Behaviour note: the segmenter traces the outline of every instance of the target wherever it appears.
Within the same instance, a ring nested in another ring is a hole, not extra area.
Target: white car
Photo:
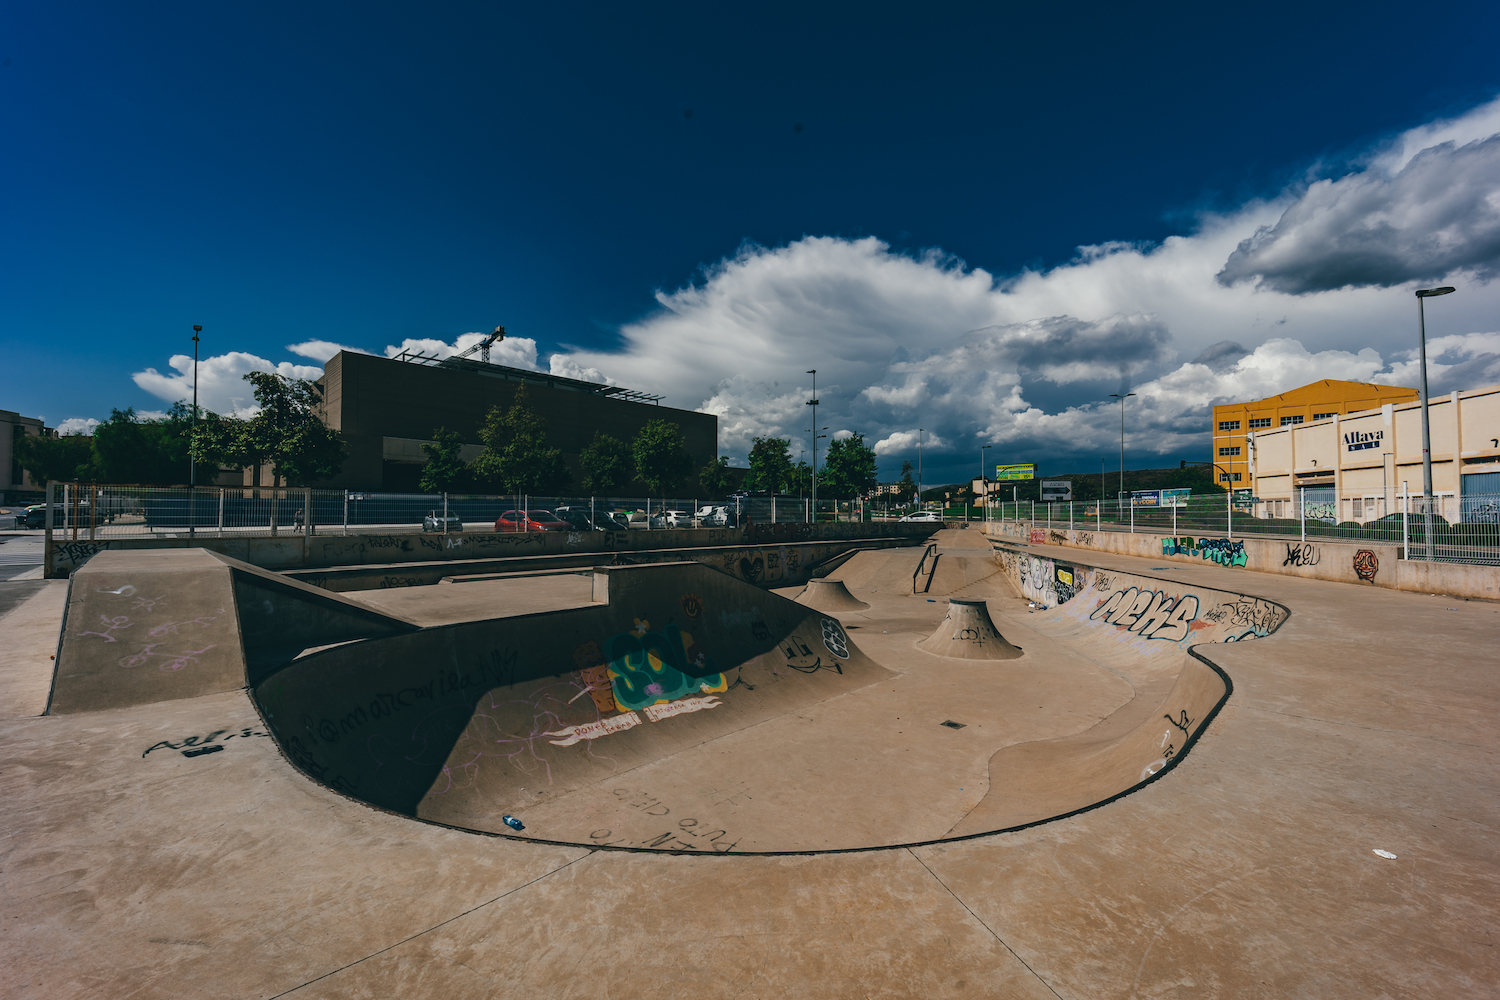
[[[689,511],[675,510],[668,510],[665,515],[665,523],[667,527],[674,528],[689,528],[693,526],[693,513]]]
[[[933,511],[917,511],[900,518],[898,522],[942,523],[944,519],[940,513]]]

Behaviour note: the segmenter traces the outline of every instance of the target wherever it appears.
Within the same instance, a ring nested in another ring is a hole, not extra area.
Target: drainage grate
[[[964,728],[966,724],[959,723],[951,720],[948,720],[941,723],[942,726],[954,729],[959,729]]]

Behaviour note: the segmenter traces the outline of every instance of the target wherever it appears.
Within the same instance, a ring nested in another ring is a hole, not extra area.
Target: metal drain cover
[[[951,720],[948,720],[941,723],[942,726],[954,729],[959,729],[964,728],[966,724],[959,723]]]

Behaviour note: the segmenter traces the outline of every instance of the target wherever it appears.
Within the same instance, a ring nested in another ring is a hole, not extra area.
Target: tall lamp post
[[[197,440],[198,412],[198,361],[200,334],[203,326],[194,324],[193,327],[194,335],[192,339],[194,343],[193,390],[192,421],[189,456],[190,460],[190,483],[188,519],[189,523],[189,538],[195,538],[196,516],[196,500],[195,496],[196,480],[196,460],[193,450]]]
[[[816,430],[819,426],[817,419],[817,408],[819,401],[816,391],[816,369],[805,372],[813,376],[812,394],[813,398],[807,401],[806,405],[812,406],[814,432],[813,441],[812,484],[811,492],[812,496],[812,522],[816,524],[817,472],[817,435]]]
[[[923,429],[919,427],[919,437],[918,448],[919,456],[917,485],[918,483],[917,506],[919,510],[922,506],[922,485],[923,481],[922,468],[922,441]]]
[[[993,445],[983,445],[980,449],[980,468],[979,466],[981,484],[986,484],[984,454]],[[981,501],[983,514],[983,520],[987,522],[987,513],[988,509],[987,498],[987,487],[985,490],[984,497]]]
[[[1122,394],[1109,394],[1113,398],[1119,398],[1121,406],[1121,433],[1120,456],[1120,489],[1117,499],[1118,504],[1123,505],[1125,493],[1124,486],[1125,456],[1125,398],[1136,395],[1133,391]]]
[[[1425,329],[1424,298],[1446,295],[1457,290],[1450,285],[1431,289],[1418,289],[1415,293],[1419,309],[1419,336],[1421,371],[1420,394],[1421,399],[1424,513],[1424,541],[1425,559],[1430,562],[1433,557],[1432,530],[1433,483],[1430,446],[1429,399]]]

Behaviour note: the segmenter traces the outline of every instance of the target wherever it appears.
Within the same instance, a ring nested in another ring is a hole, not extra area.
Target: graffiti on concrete
[[[1045,544],[1047,534],[1045,529],[1034,528],[1029,531],[1029,542],[1032,544]]]
[[[1179,599],[1166,593],[1132,587],[1116,592],[1102,601],[1089,617],[1139,635],[1144,638],[1181,641],[1187,638],[1199,611],[1199,599],[1193,595],[1184,595]]]
[[[1017,554],[1015,568],[1024,598],[1048,608],[1053,608],[1066,603],[1083,589],[1085,570],[1044,558],[1025,554]]]
[[[849,659],[849,654],[847,636],[840,624],[836,620],[829,618],[824,618],[821,625],[822,637],[825,648],[833,655],[842,659]]]
[[[1197,555],[1206,560],[1212,561],[1224,566],[1243,567],[1247,565],[1247,555],[1242,541],[1214,538],[1196,538],[1189,536],[1182,537],[1167,537],[1162,539],[1162,555]]]
[[[1311,543],[1288,543],[1286,545],[1286,552],[1282,567],[1310,567],[1317,566],[1321,560],[1321,554],[1319,549]]]
[[[651,631],[649,621],[637,619],[636,628],[611,637],[605,644],[615,701],[623,709],[641,709],[648,705],[668,702],[689,694],[722,692],[728,689],[728,682],[705,652],[697,648],[691,635],[671,623],[659,631]],[[708,676],[691,677],[686,672],[689,664],[693,665]]]
[[[269,733],[244,726],[238,733],[225,729],[219,729],[202,736],[192,735],[175,742],[169,741],[160,741],[147,748],[142,754],[142,759],[157,749],[179,750],[183,756],[192,757],[223,750],[224,746],[222,742],[235,738],[269,737]]]
[[[1064,545],[1069,544],[1070,540],[1067,533],[1055,530],[1050,530],[1048,536],[1048,544]]]
[[[109,543],[101,542],[75,541],[71,542],[54,542],[52,549],[52,573],[60,575],[78,568],[99,552],[107,548]]]
[[[1074,532],[1075,543],[1079,546],[1092,546],[1094,543],[1094,537],[1093,533],[1087,532]]]
[[[1353,569],[1359,580],[1366,581],[1373,581],[1378,573],[1379,569],[1379,563],[1376,553],[1368,549],[1360,549],[1355,552],[1352,561]]]
[[[1286,619],[1287,611],[1280,606],[1260,599],[1241,595],[1232,602],[1225,602],[1205,613],[1203,619],[1211,624],[1250,628],[1258,635],[1266,635],[1274,631]]]

